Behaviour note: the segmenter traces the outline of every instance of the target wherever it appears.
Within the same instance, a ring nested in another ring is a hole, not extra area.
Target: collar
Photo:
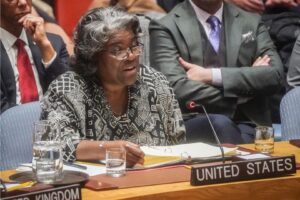
[[[197,16],[198,20],[202,19],[202,20],[206,22],[207,20],[207,19],[212,15],[208,13],[194,4],[192,1],[193,0],[189,0],[189,1],[193,8]],[[223,2],[219,10],[217,10],[217,12],[213,15],[216,16],[219,20],[222,25],[222,19],[224,3]]]
[[[12,48],[13,48],[15,43],[18,38],[16,37],[12,34],[6,30],[1,27],[0,26],[0,31],[1,35],[0,37],[3,44],[6,50],[7,51],[8,51]],[[19,37],[19,39],[20,39],[25,42],[26,46],[27,45],[29,44],[27,36],[24,28],[23,28]]]

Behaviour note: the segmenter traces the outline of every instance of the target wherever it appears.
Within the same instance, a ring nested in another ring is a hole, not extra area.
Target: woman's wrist
[[[99,145],[104,141],[98,141],[82,140],[78,145],[76,149],[76,159],[79,160],[89,161],[90,160],[101,160],[105,159],[105,154],[107,146],[107,141],[104,142],[102,146],[104,147],[100,149]]]
[[[105,149],[105,146],[104,146],[107,141],[100,141],[99,147],[102,149]]]

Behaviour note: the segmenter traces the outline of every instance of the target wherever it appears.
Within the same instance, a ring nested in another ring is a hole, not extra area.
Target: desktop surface
[[[300,200],[300,171],[299,169],[295,175],[281,177],[248,181],[244,181],[220,184],[200,186],[191,186],[189,182],[185,182],[150,186],[112,190],[104,191],[94,191],[86,189],[82,190],[83,199],[183,199],[185,200],[190,199],[211,200],[215,199],[230,200],[259,200],[257,199],[266,200]],[[275,150],[273,155],[278,156],[284,156],[294,154],[296,155],[296,162],[300,164],[300,149],[286,142],[275,142]],[[254,144],[248,144],[246,145],[239,145],[248,149],[254,149]]]
[[[82,190],[82,199],[90,200],[97,199],[173,199],[182,199],[186,200],[189,199],[212,200],[216,199],[229,200],[241,200],[239,199],[248,200],[300,200],[300,170],[296,170],[298,172],[294,175],[272,178],[256,180],[235,182],[219,184],[199,186],[191,186],[189,182],[184,182],[168,184],[148,186],[100,191],[95,191],[84,188]],[[296,156],[296,162],[300,164],[300,148],[292,145],[287,142],[276,142],[275,147],[274,156],[285,156],[293,154]],[[6,178],[15,173],[15,170],[8,170],[8,171],[1,172],[0,178]],[[248,144],[246,145],[239,145],[248,149],[254,149],[254,144]]]

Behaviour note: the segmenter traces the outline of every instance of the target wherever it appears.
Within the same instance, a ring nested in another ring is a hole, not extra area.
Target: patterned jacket
[[[180,109],[174,95],[173,91],[170,87],[165,77],[159,72],[151,68],[142,65],[137,80],[133,85],[129,87],[129,104],[127,112],[121,116],[115,116],[110,107],[104,93],[103,89],[96,79],[87,79],[76,73],[71,71],[65,73],[52,82],[41,103],[42,109],[42,119],[47,119],[51,121],[59,121],[62,135],[63,143],[64,160],[75,160],[75,154],[76,148],[80,140],[126,140],[143,145],[146,143],[152,145],[167,145],[179,143],[185,140],[185,130]]]

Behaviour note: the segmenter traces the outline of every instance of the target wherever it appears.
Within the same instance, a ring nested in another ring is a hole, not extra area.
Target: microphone
[[[211,128],[216,141],[218,146],[220,149],[221,150],[222,162],[225,163],[225,159],[224,150],[217,135],[213,125],[207,112],[205,108],[202,104],[197,104],[193,101],[190,101],[186,103],[186,108],[189,110],[201,109],[201,107],[204,112],[206,117],[209,122]]]

